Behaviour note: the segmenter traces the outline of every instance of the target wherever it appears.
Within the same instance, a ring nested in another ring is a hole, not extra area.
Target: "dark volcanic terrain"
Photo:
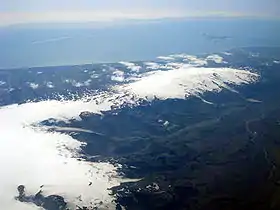
[[[139,181],[126,183],[112,188],[112,194],[116,196],[117,209],[140,210],[166,209],[183,210],[231,210],[247,209],[262,210],[267,209],[276,210],[280,209],[280,93],[280,48],[243,48],[229,51],[231,55],[221,54],[227,63],[221,63],[209,62],[208,67],[228,67],[240,69],[251,69],[260,75],[258,82],[248,85],[231,87],[235,90],[225,89],[219,93],[209,92],[202,95],[191,96],[186,99],[173,99],[161,100],[156,98],[152,101],[141,101],[139,106],[132,106],[124,104],[120,107],[99,114],[83,111],[80,115],[81,120],[72,119],[68,122],[51,120],[42,121],[41,126],[47,126],[60,132],[70,133],[74,138],[86,143],[81,153],[81,158],[91,161],[108,161],[114,164],[123,164],[118,173],[126,177],[140,179]],[[58,99],[62,96],[67,99],[75,99],[80,98],[86,94],[95,94],[99,91],[105,91],[113,85],[125,83],[127,81],[113,81],[111,76],[115,68],[125,68],[119,64],[97,64],[91,65],[64,67],[50,67],[14,70],[0,70],[0,79],[3,83],[0,87],[0,104],[5,105],[15,103],[23,103],[29,100]],[[127,69],[123,69],[125,79],[133,74]],[[140,67],[145,65],[141,62],[137,62]],[[89,85],[85,82],[90,78]],[[207,56],[201,55],[202,59]]]

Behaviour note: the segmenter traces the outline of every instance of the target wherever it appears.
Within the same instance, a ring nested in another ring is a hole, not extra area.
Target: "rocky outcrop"
[[[52,195],[46,196],[42,195],[42,191],[40,188],[39,192],[34,195],[26,195],[25,185],[19,185],[17,189],[19,194],[16,198],[17,201],[28,203],[32,203],[36,205],[41,207],[46,210],[66,210],[67,208],[67,204],[64,199],[64,198],[58,195]]]

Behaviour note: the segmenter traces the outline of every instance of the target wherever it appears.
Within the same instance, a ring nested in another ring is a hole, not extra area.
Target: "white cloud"
[[[166,18],[195,17],[215,16],[216,17],[270,17],[279,18],[279,2],[276,0],[267,2],[263,0],[258,0],[257,4],[254,0],[248,0],[245,2],[241,0],[230,0],[226,1],[220,0],[202,1],[194,0],[190,1],[174,0],[170,4],[170,1],[155,0],[151,1],[146,0],[136,1],[121,0],[117,1],[113,0],[109,1],[93,1],[87,0],[83,1],[71,0],[62,0],[58,1],[52,0],[45,1],[25,0],[10,0],[1,2],[0,15],[0,25],[7,25],[21,23],[64,22],[78,22],[101,21],[111,21],[128,19],[139,20]]]
[[[50,23],[55,22],[70,22],[74,23],[81,22],[87,22],[91,21],[98,22],[108,22],[125,20],[129,19],[140,20],[144,20],[164,18],[168,18],[184,17],[185,15],[184,13],[176,11],[168,11],[160,10],[155,12],[155,11],[144,10],[140,11],[129,11],[107,10],[61,10],[59,11],[35,12],[0,12],[0,25],[6,25],[28,23],[39,23],[46,22]]]

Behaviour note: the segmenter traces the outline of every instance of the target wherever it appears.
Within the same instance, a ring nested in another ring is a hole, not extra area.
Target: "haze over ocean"
[[[265,19],[231,18],[194,18],[192,19],[169,19],[153,21],[121,21],[117,23],[106,23],[108,24],[94,23],[73,24],[67,23],[37,24],[19,25],[0,28],[0,68],[10,68],[57,65],[70,65],[90,63],[111,62],[116,62],[122,60],[149,60],[161,55],[166,55],[174,53],[182,53],[197,54],[224,51],[237,47],[258,46],[280,46],[280,25],[278,20]]]

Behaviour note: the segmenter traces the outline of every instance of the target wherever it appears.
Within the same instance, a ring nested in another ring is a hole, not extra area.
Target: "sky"
[[[0,4],[0,25],[8,25],[20,23],[63,22],[78,22],[101,21],[108,21],[124,19],[150,19],[167,18],[213,16],[264,17],[280,18],[280,0],[191,0],[58,0],[45,0],[41,1],[35,0],[12,0],[6,1],[2,0]]]

